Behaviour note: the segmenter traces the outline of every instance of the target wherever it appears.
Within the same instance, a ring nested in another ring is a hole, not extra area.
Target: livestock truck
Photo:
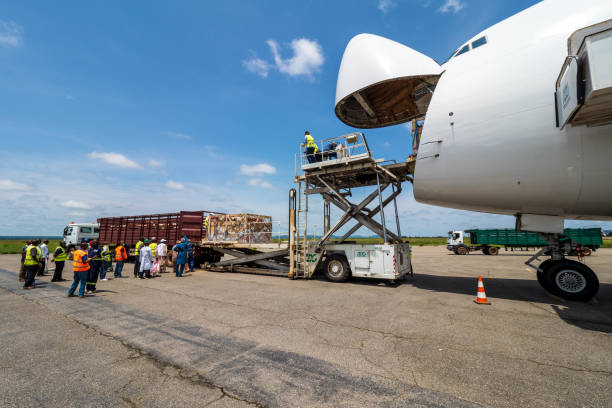
[[[474,229],[465,231],[454,230],[449,231],[447,241],[447,249],[459,255],[466,255],[473,251],[481,251],[486,255],[498,255],[500,246],[506,249],[529,249],[533,248],[546,247],[548,244],[539,234],[531,232],[518,231],[511,229]],[[603,244],[601,228],[590,228],[576,229],[566,228],[564,232],[561,242],[567,242],[569,250],[567,255],[577,255],[579,250],[584,257],[590,255],[592,251],[596,250]],[[470,233],[470,244],[465,243],[465,232]]]
[[[201,211],[184,211],[170,213],[98,218],[99,228],[99,243],[113,247],[119,242],[123,242],[130,257],[134,256],[135,245],[142,238],[156,238],[158,243],[161,239],[165,239],[169,249],[185,235],[194,245],[194,264],[198,266],[207,263],[215,263],[221,260],[223,253],[214,249],[217,247],[238,244],[251,244],[272,242],[272,219],[268,216],[253,214],[228,214],[203,210]]]

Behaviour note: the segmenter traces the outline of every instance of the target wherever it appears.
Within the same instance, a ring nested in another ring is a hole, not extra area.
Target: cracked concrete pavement
[[[0,256],[0,286],[36,303],[40,314],[60,314],[87,327],[91,336],[103,336],[138,351],[152,361],[198,379],[196,383],[233,397],[219,400],[240,403],[239,399],[265,406],[538,406],[611,406],[612,377],[612,250],[602,249],[586,260],[599,276],[601,285],[597,304],[561,302],[547,296],[523,264],[529,253],[502,253],[496,257],[480,255],[456,256],[439,247],[416,247],[413,259],[416,275],[396,286],[362,280],[337,285],[320,280],[296,281],[274,277],[199,271],[178,280],[170,274],[152,280],[120,279],[99,283],[100,292],[83,300],[64,298],[69,281],[61,284],[46,283],[33,291],[22,291],[16,279],[18,256]],[[482,274],[491,306],[474,305],[477,275]],[[64,277],[73,275],[68,267]]]

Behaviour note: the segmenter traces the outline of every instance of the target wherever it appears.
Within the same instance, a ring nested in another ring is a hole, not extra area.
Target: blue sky
[[[7,2],[0,12],[0,216],[0,235],[58,234],[69,221],[86,222],[105,216],[198,209],[269,214],[286,225],[287,197],[294,173],[294,154],[306,128],[317,138],[331,137],[352,131],[333,115],[336,76],[344,48],[352,36],[364,32],[379,34],[412,47],[442,62],[457,46],[481,30],[535,3],[531,1],[424,0],[282,1],[225,1],[145,2]],[[444,234],[450,228],[513,226],[513,218],[426,206],[415,203],[408,185],[399,203],[403,234],[416,235]],[[410,154],[411,139],[405,125],[365,132],[376,157],[403,160]]]

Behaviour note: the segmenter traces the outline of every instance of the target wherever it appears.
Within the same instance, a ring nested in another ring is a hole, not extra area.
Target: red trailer
[[[163,238],[167,240],[170,246],[185,235],[193,242],[199,243],[206,238],[206,230],[204,224],[205,215],[211,214],[209,211],[183,211],[175,213],[156,214],[118,217],[99,218],[98,222],[100,226],[99,240],[101,244],[115,245],[119,242],[124,242],[128,248],[132,248],[142,237],[147,238],[156,237],[158,241]]]
[[[131,216],[98,218],[99,228],[99,243],[113,247],[120,242],[124,242],[129,255],[133,257],[135,244],[142,238],[156,238],[158,243],[162,239],[166,240],[169,248],[173,247],[176,242],[186,235],[190,241],[195,244],[194,251],[195,264],[216,263],[220,261],[228,247],[238,246],[240,250],[249,250],[251,243],[267,243],[272,242],[272,219],[268,216],[253,214],[228,214],[201,210],[203,211],[182,211],[175,213],[155,214]]]

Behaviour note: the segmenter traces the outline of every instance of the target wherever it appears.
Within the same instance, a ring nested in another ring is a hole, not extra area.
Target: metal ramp
[[[233,272],[259,274],[279,276],[288,276],[289,270],[289,261],[287,258],[289,254],[289,248],[270,251],[260,251],[248,245],[239,245],[223,246],[219,245],[214,247],[214,250],[223,254],[232,256],[233,258],[214,263],[210,265],[209,270],[219,272]]]
[[[311,278],[315,271],[308,258],[309,253],[322,251],[323,247],[330,242],[331,237],[351,221],[355,221],[354,225],[334,244],[340,244],[344,242],[361,227],[364,226],[383,239],[385,243],[401,243],[401,234],[396,199],[402,190],[401,184],[406,181],[411,181],[414,170],[414,160],[403,162],[373,160],[368,148],[368,157],[361,156],[356,160],[343,156],[344,162],[325,160],[320,162],[301,164],[302,174],[296,174],[295,181],[298,186],[297,190],[291,190],[290,197],[290,269],[289,276],[295,278]],[[324,201],[324,235],[319,239],[308,240],[308,197],[313,194],[320,194]],[[354,188],[375,187],[359,204],[348,201]],[[388,228],[384,210],[390,203],[394,204],[395,232]],[[330,203],[340,209],[344,213],[334,226],[330,226]],[[359,138],[366,147],[367,143],[363,134],[359,132]],[[384,198],[384,193],[390,189],[390,194]],[[300,161],[305,156],[301,154]]]

